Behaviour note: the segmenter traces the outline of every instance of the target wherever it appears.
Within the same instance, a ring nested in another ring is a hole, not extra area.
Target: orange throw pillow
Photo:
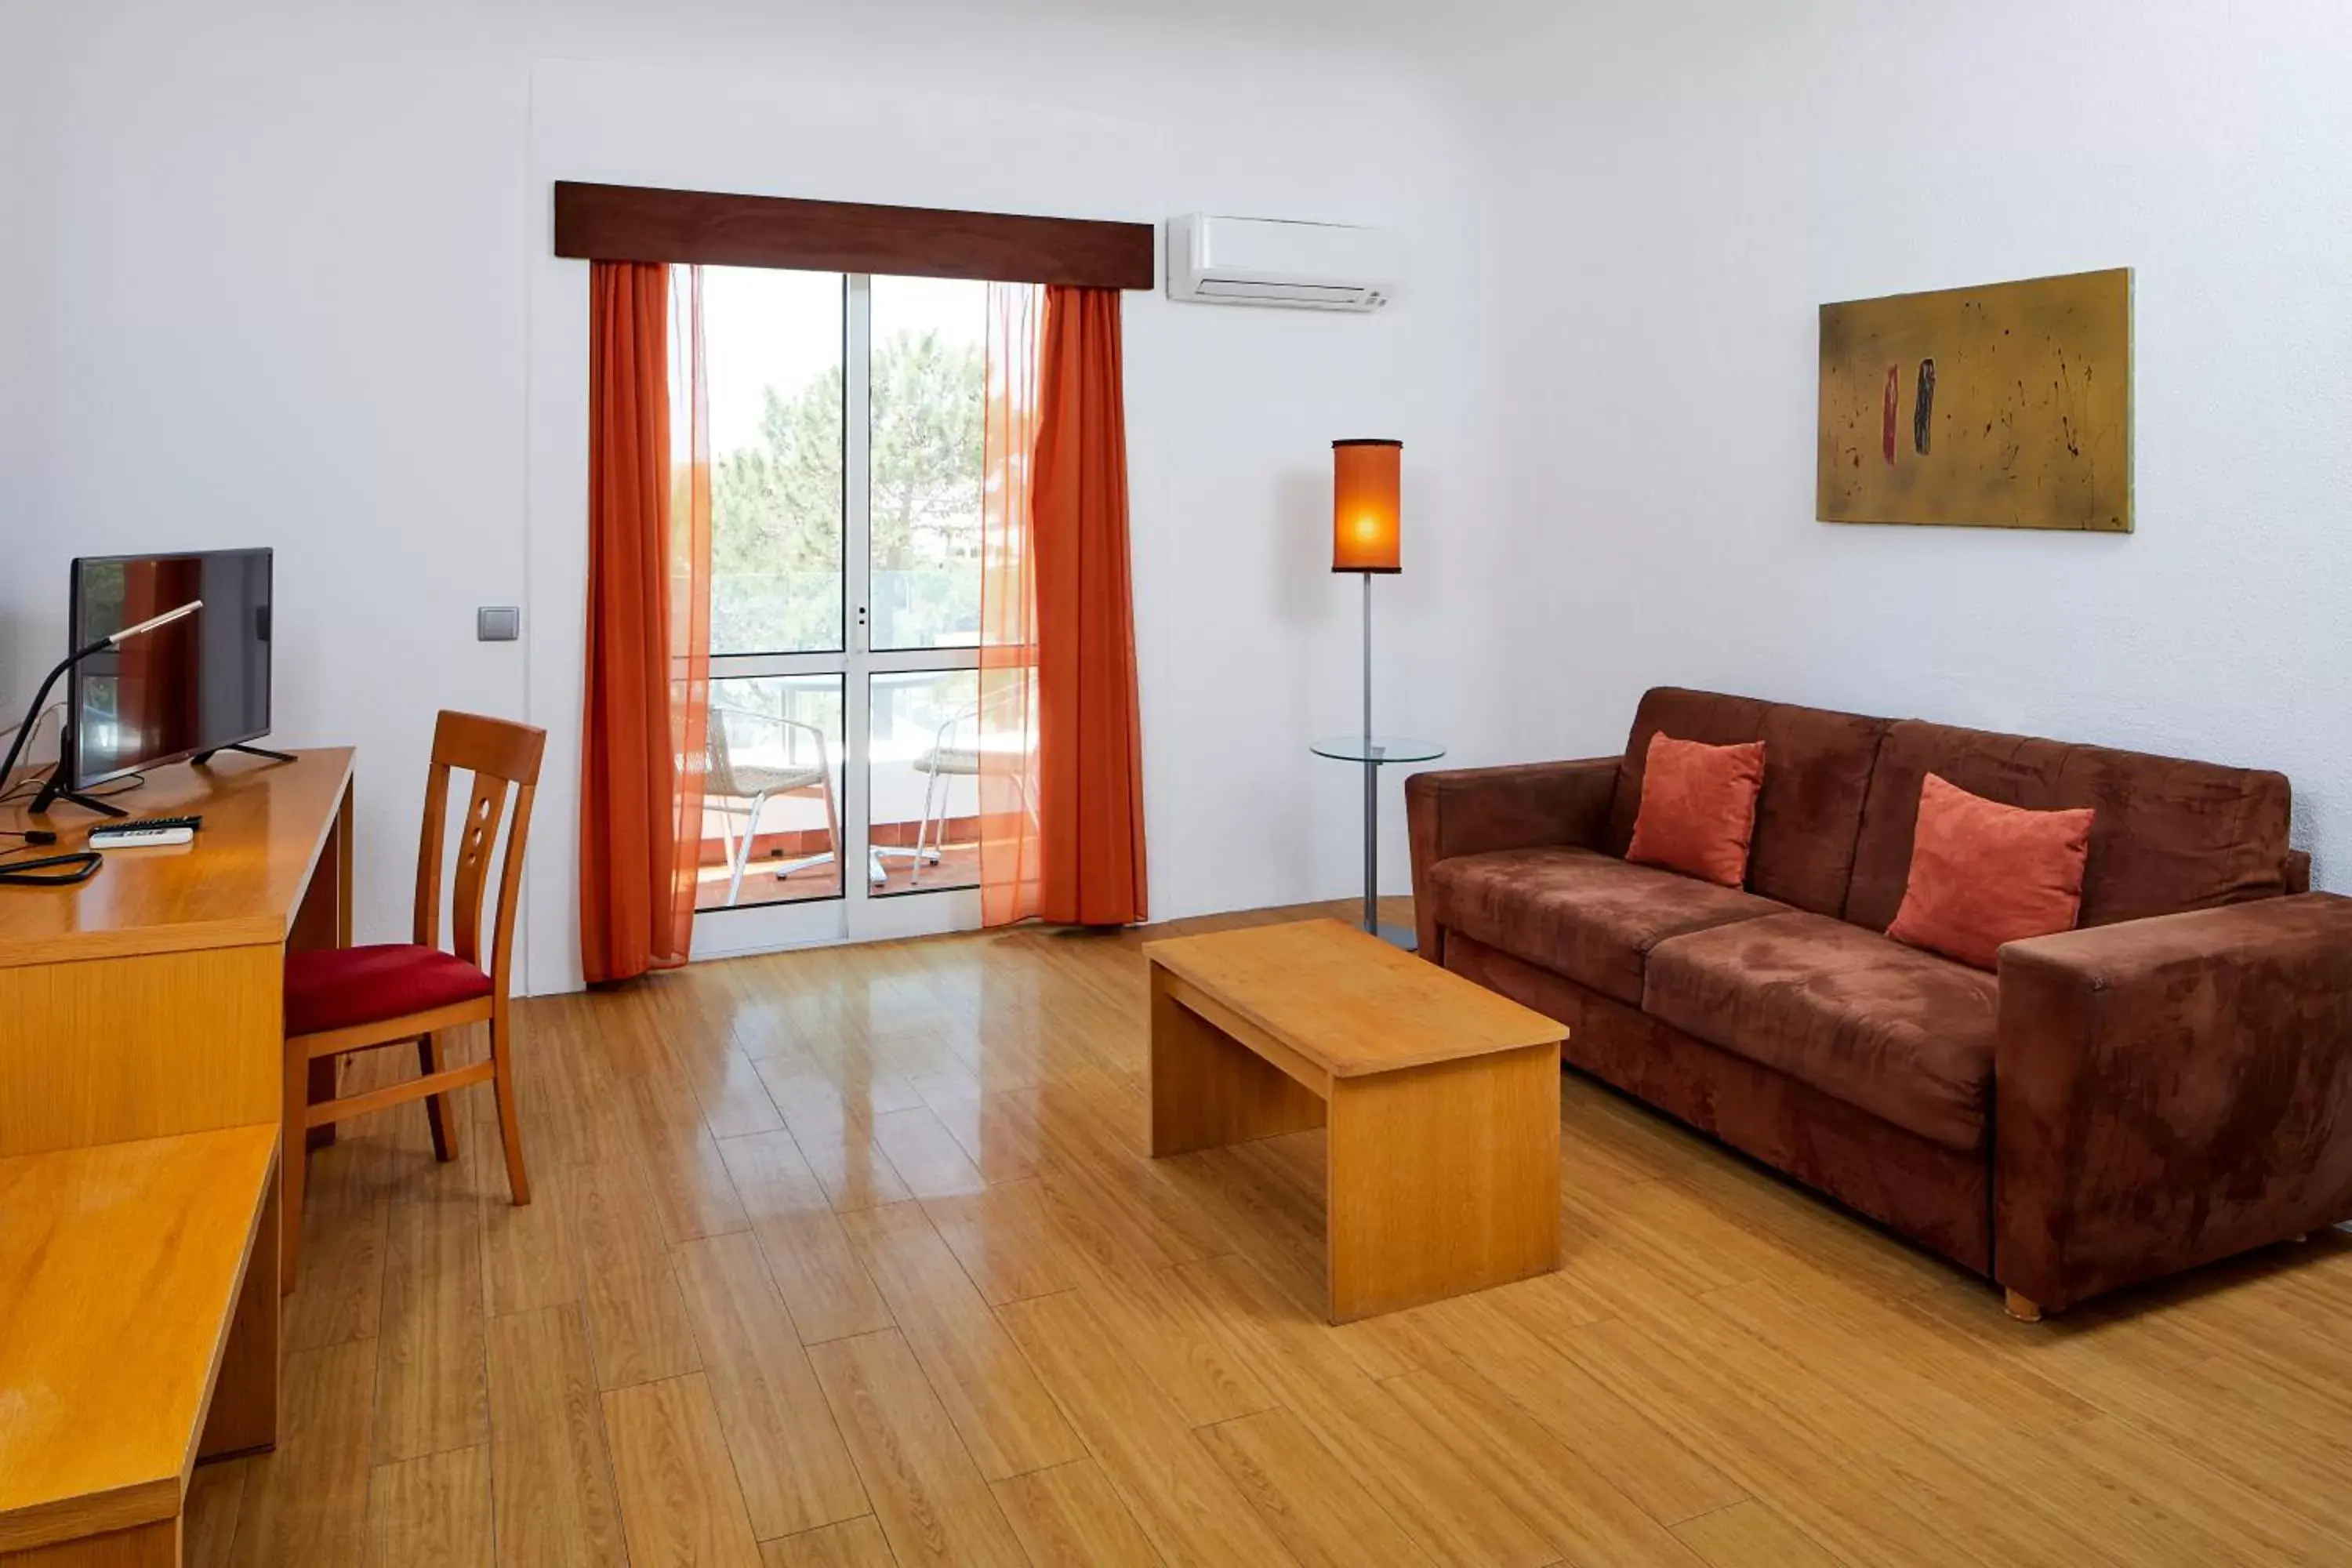
[[[1763,742],[1719,746],[1681,740],[1654,733],[1647,748],[1638,815],[1626,859],[1661,867],[1729,887],[1743,886],[1765,761]]]
[[[2076,924],[2094,811],[2088,808],[2041,812],[2006,805],[1969,794],[1932,773],[1924,778],[1905,898],[1886,934],[1897,942],[1939,952],[1982,970],[1995,970],[1998,949],[2005,942],[2073,930]]]

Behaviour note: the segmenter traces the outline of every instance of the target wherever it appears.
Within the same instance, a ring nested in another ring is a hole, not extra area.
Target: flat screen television
[[[69,675],[61,773],[66,789],[81,790],[139,772],[257,739],[270,730],[272,551],[266,549],[75,559],[71,566],[70,646],[78,647],[194,600],[203,601],[202,611],[82,660]]]

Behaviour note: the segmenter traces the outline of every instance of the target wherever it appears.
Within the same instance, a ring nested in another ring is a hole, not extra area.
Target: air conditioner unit
[[[1168,231],[1168,293],[1171,299],[1193,302],[1367,311],[1380,310],[1392,299],[1402,278],[1402,247],[1396,234],[1384,230],[1307,222],[1258,219],[1196,214],[1171,219]]]

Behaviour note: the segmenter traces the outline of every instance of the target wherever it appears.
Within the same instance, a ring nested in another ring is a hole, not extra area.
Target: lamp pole
[[[1363,930],[1378,934],[1377,888],[1377,789],[1379,764],[1372,752],[1372,709],[1371,604],[1372,573],[1362,573],[1362,724],[1364,791],[1365,880],[1363,905]]]
[[[1349,550],[1343,521],[1341,547],[1335,554],[1335,571],[1356,571],[1365,577],[1360,588],[1362,702],[1360,726],[1357,732],[1313,742],[1309,750],[1325,758],[1356,763],[1363,772],[1364,886],[1360,929],[1409,952],[1417,950],[1413,927],[1381,925],[1379,917],[1378,787],[1381,767],[1433,760],[1445,754],[1444,747],[1433,742],[1374,736],[1372,716],[1372,576],[1396,571],[1392,532],[1385,551]],[[1369,447],[1374,443],[1340,444]]]
[[[1362,727],[1354,751],[1363,771],[1365,873],[1362,928],[1369,933],[1381,934],[1378,915],[1378,779],[1382,759],[1375,748],[1372,725],[1372,577],[1401,570],[1401,441],[1384,437],[1334,440],[1333,572],[1355,572],[1361,576]]]

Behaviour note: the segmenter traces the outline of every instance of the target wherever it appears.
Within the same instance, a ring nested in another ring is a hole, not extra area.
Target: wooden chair
[[[450,1091],[481,1082],[492,1082],[512,1202],[520,1206],[530,1201],[514,1099],[509,1010],[512,946],[521,869],[546,733],[539,728],[444,710],[436,723],[421,836],[413,942],[289,952],[287,963],[282,1286],[292,1289],[306,1169],[307,1131],[425,1098],[436,1159],[453,1159],[458,1125]],[[349,1097],[311,1098],[310,1064],[413,1039],[418,1047],[419,1078]],[[449,885],[451,951],[439,947],[446,819],[453,768],[473,774]],[[478,1021],[488,1024],[489,1058],[463,1068],[444,1068],[437,1034]],[[511,788],[515,807],[502,861],[487,965],[483,954],[482,913],[491,860]]]

